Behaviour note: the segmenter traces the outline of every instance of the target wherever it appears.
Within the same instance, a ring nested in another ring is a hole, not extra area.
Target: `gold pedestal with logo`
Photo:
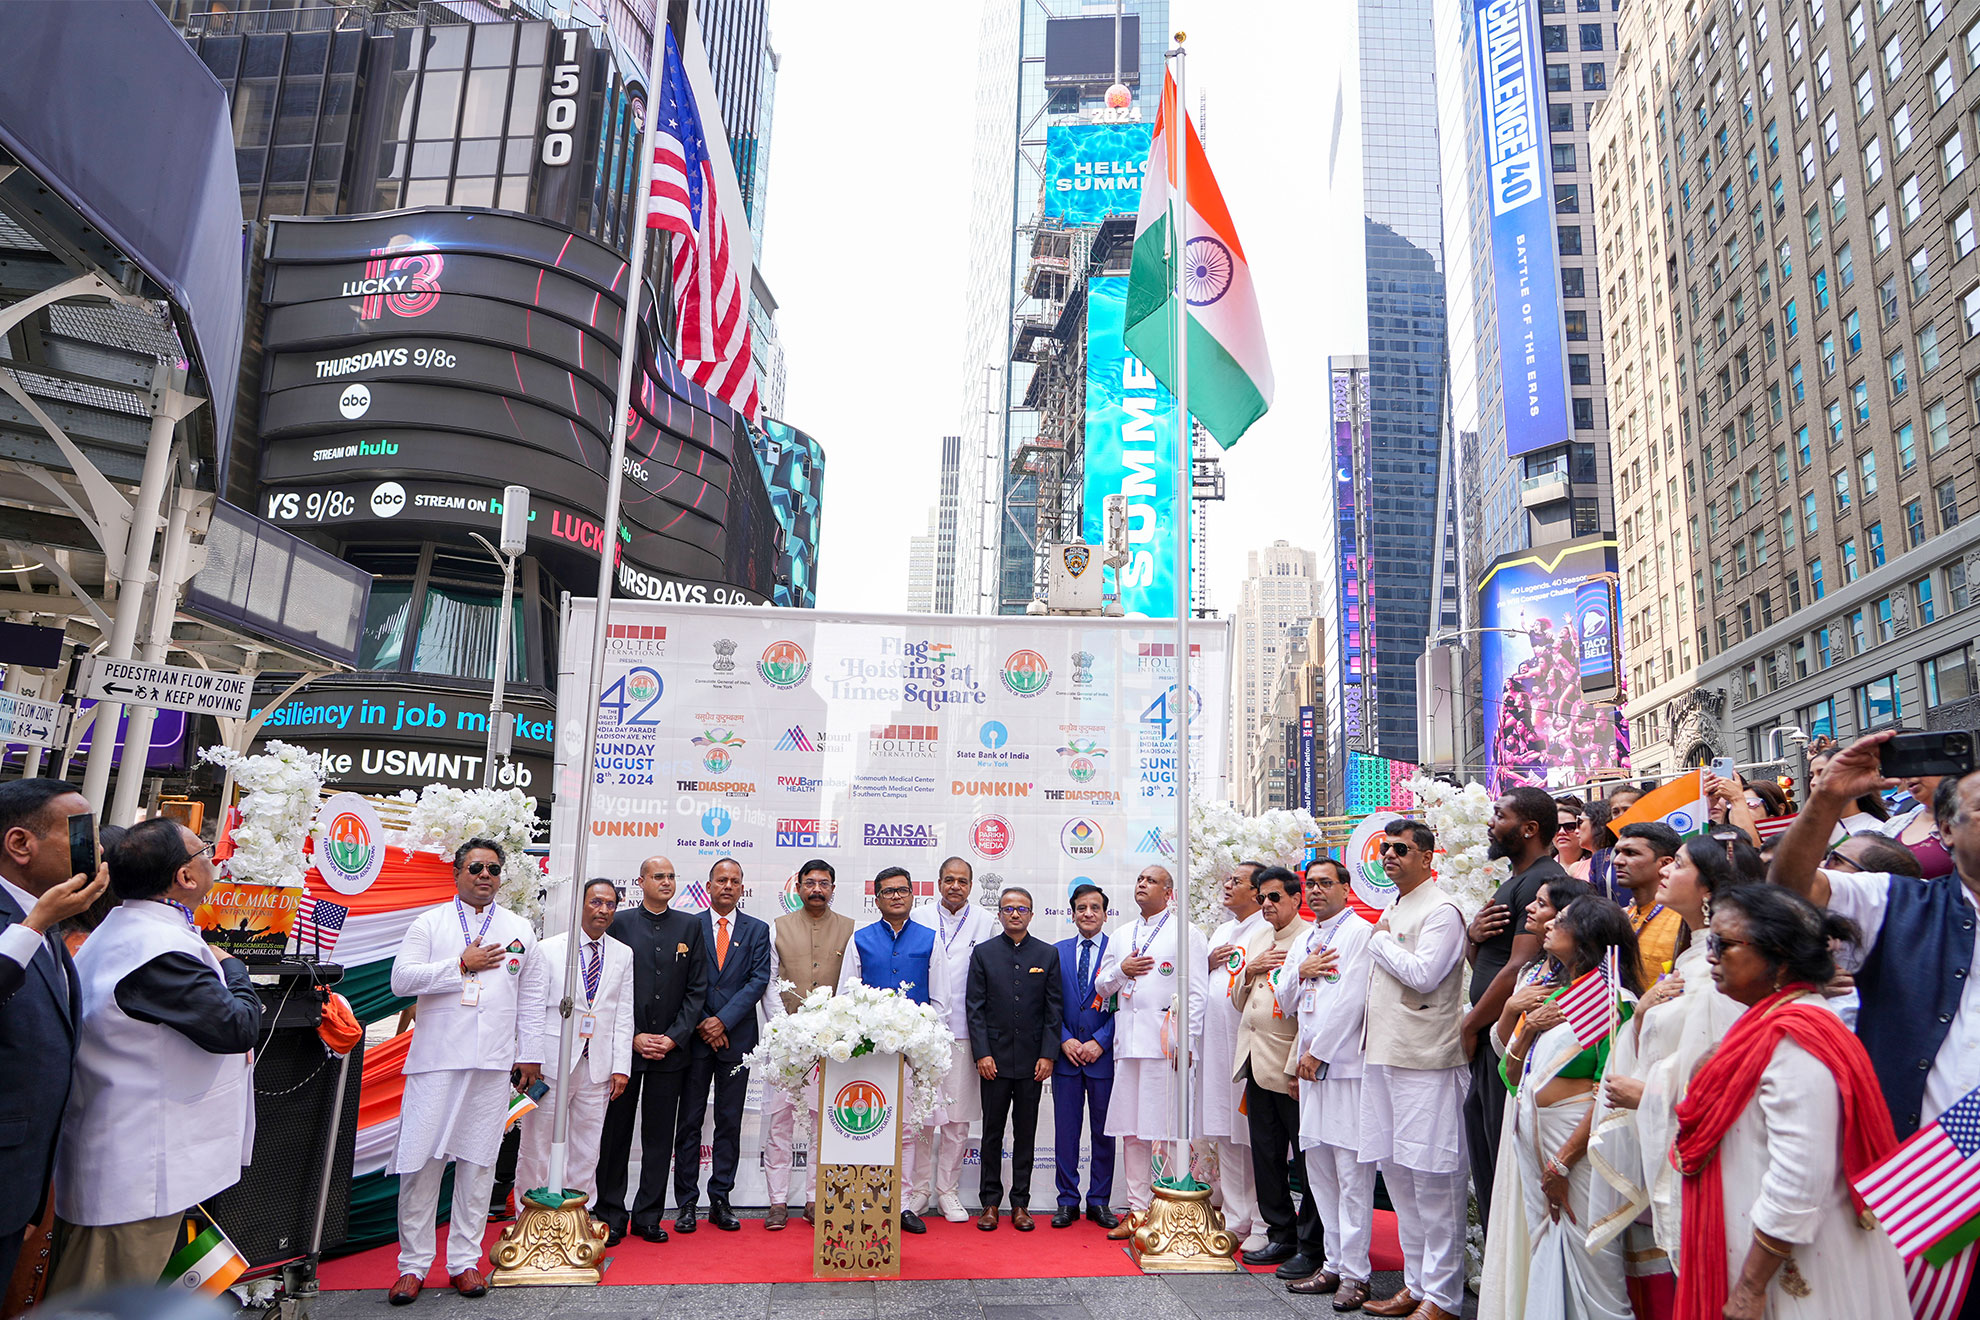
[[[816,1166],[814,1249],[814,1276],[820,1280],[895,1279],[901,1275],[901,1208],[905,1189],[900,1169],[905,1071],[900,1054],[877,1051],[840,1063],[828,1060],[820,1067],[818,1144],[812,1155]]]

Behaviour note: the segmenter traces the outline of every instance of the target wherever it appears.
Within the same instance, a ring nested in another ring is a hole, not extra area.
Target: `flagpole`
[[[1190,1174],[1191,1115],[1189,1001],[1192,961],[1190,944],[1191,892],[1189,820],[1190,804],[1189,756],[1191,704],[1189,638],[1190,601],[1189,506],[1193,474],[1187,352],[1188,312],[1185,275],[1188,244],[1188,150],[1190,131],[1185,98],[1186,33],[1175,33],[1176,105],[1169,131],[1176,156],[1175,220],[1170,229],[1176,344],[1176,497],[1175,548],[1177,741],[1176,747],[1177,881],[1175,900],[1180,915],[1177,998],[1179,1005],[1177,1040],[1177,1151],[1171,1181],[1186,1181]]]

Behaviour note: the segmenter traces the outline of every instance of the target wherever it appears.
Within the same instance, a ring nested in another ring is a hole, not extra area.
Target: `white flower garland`
[[[1299,869],[1303,864],[1308,847],[1320,838],[1319,826],[1305,810],[1273,810],[1256,817],[1247,817],[1228,802],[1193,801],[1190,820],[1191,923],[1207,934],[1228,918],[1222,899],[1224,879],[1240,862],[1253,861]],[[1164,834],[1170,856],[1174,850],[1174,833],[1172,829]]]
[[[536,861],[525,852],[539,830],[534,801],[516,788],[464,790],[430,783],[415,796],[410,789],[400,791],[396,800],[409,804],[406,829],[391,842],[408,849],[435,851],[449,858],[462,843],[474,838],[490,839],[500,845],[505,855],[503,882],[495,900],[503,906],[533,921],[537,918],[545,879]]]
[[[1439,884],[1469,916],[1475,915],[1510,874],[1510,864],[1503,859],[1488,859],[1489,825],[1494,800],[1482,785],[1472,781],[1460,788],[1418,773],[1405,785],[1415,798],[1414,817],[1422,820],[1435,832],[1440,853],[1437,868]]]
[[[258,884],[298,888],[305,884],[304,843],[312,826],[323,783],[324,769],[321,755],[280,741],[270,741],[257,755],[246,755],[224,747],[208,747],[199,752],[202,760],[231,770],[236,783],[246,791],[239,803],[240,823],[233,833],[234,852],[227,865],[232,879]]]
[[[933,1006],[918,1004],[897,991],[855,984],[839,995],[824,985],[813,990],[795,1012],[774,1017],[763,1030],[758,1046],[743,1062],[802,1106],[810,1075],[826,1058],[839,1063],[875,1050],[901,1053],[906,1064],[910,1083],[906,1122],[913,1127],[924,1124],[936,1108],[951,1061],[951,1032]],[[780,994],[794,987],[781,979],[772,989]]]

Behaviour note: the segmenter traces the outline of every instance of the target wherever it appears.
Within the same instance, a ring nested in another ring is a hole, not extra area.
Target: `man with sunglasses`
[[[1012,1130],[1010,1217],[1013,1229],[1029,1233],[1034,1227],[1029,1202],[1038,1112],[1045,1080],[1052,1074],[1063,1005],[1058,948],[1029,934],[1034,899],[1026,888],[1006,887],[998,897],[1002,933],[973,948],[967,975],[966,1014],[980,1091],[983,1120],[979,1230],[995,1231],[1003,1189],[1001,1154],[1007,1118]]]
[[[795,1012],[806,997],[819,986],[835,990],[840,981],[847,949],[855,928],[853,920],[832,910],[836,878],[835,868],[825,859],[814,858],[801,863],[791,883],[802,906],[778,918],[773,925],[769,983],[761,1002],[766,1020]],[[766,1087],[761,1125],[764,1168],[770,1203],[765,1222],[766,1231],[781,1231],[788,1225],[794,1137],[799,1107],[780,1088]],[[805,1180],[804,1220],[814,1222],[815,1163]],[[806,1106],[811,1152],[818,1150],[818,1113]]]
[[[416,1301],[434,1257],[437,1199],[446,1164],[455,1163],[447,1277],[462,1297],[480,1297],[487,1289],[479,1267],[486,1221],[511,1093],[510,1074],[520,1055],[522,1023],[527,1017],[521,973],[537,941],[529,921],[495,902],[506,858],[503,849],[491,840],[476,838],[459,845],[454,858],[455,897],[415,918],[403,939],[390,975],[393,994],[416,999],[417,1029],[407,1056],[399,1138],[390,1171],[400,1175],[398,1204],[400,1277],[387,1295],[394,1306]]]

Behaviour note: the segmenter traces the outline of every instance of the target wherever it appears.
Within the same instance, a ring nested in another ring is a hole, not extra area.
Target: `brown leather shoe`
[[[1132,1237],[1138,1226],[1139,1213],[1131,1212],[1120,1217],[1119,1223],[1112,1229],[1108,1231],[1107,1236],[1109,1240],[1124,1240]]]
[[[1286,1287],[1288,1292],[1303,1295],[1318,1295],[1331,1293],[1337,1290],[1341,1283],[1340,1277],[1323,1269],[1303,1279],[1287,1282]]]
[[[388,1292],[388,1299],[391,1305],[397,1306],[408,1305],[414,1302],[420,1294],[424,1285],[421,1277],[409,1273],[401,1276]]]
[[[998,1226],[999,1211],[997,1206],[993,1204],[983,1207],[977,1219],[977,1227],[983,1231],[994,1231]]]
[[[1365,1312],[1377,1316],[1398,1318],[1411,1316],[1418,1306],[1420,1301],[1406,1285],[1402,1290],[1386,1299],[1368,1301],[1364,1305]]]
[[[1445,1310],[1428,1300],[1424,1300],[1411,1314],[1408,1320],[1461,1320],[1460,1316]]]
[[[771,1206],[766,1214],[765,1223],[766,1230],[773,1231],[782,1230],[787,1227],[789,1216],[789,1208],[785,1203]]]
[[[802,1216],[807,1224],[815,1224],[815,1203],[811,1201],[807,1201],[803,1210]]]
[[[1366,1281],[1347,1281],[1342,1284],[1335,1297],[1333,1307],[1336,1312],[1346,1313],[1361,1309],[1369,1298],[1369,1289]]]
[[[1010,1214],[1012,1226],[1015,1230],[1023,1232],[1033,1231],[1035,1225],[1027,1207],[1013,1207]]]
[[[478,1269],[471,1267],[451,1277],[450,1282],[462,1298],[479,1298],[487,1293],[487,1285]]]

